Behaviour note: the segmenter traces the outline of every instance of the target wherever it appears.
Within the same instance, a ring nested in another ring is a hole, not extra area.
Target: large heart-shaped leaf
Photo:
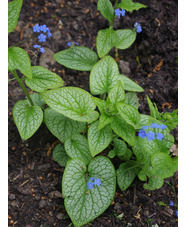
[[[118,8],[119,7],[127,11],[132,12],[134,10],[139,10],[140,8],[144,8],[148,7],[140,3],[134,2],[131,0],[121,0],[121,2],[122,3],[118,4]]]
[[[70,158],[78,158],[82,160],[85,164],[88,164],[92,159],[92,157],[89,148],[87,139],[82,135],[78,134],[74,134],[76,135],[73,135],[65,141],[65,142],[64,146],[67,153]]]
[[[23,49],[19,47],[12,47],[8,48],[8,67],[9,71],[13,71],[13,70],[17,69],[23,74],[30,79],[32,79],[32,75],[31,64],[30,59],[26,51]]]
[[[43,67],[39,66],[33,66],[32,69],[32,78],[31,80],[27,78],[25,81],[27,86],[33,91],[42,92],[48,89],[52,89],[57,88],[63,86],[63,80],[56,74]]]
[[[111,127],[116,134],[122,138],[128,143],[133,146],[135,143],[135,132],[134,128],[123,119],[120,115],[116,115],[115,117],[114,115],[113,121],[111,123]]]
[[[54,55],[54,59],[60,64],[72,69],[83,71],[90,71],[95,63],[97,62],[98,58],[97,54],[93,51],[90,49],[86,47],[79,47],[75,46],[73,47],[69,47],[71,48],[59,52]]]
[[[97,63],[95,65],[92,69],[90,75],[90,90],[93,95],[97,95],[102,94],[106,92],[109,92],[115,85],[119,79],[118,73],[119,75],[119,73],[117,64],[113,58],[109,56],[106,56],[103,58]]]
[[[130,47],[134,42],[136,38],[136,32],[132,30],[128,29],[118,29],[120,30],[116,30],[115,33],[117,37],[116,36],[114,45],[115,46],[119,49],[126,49]]]
[[[43,119],[43,114],[42,109],[38,106],[31,106],[29,105],[27,100],[19,100],[15,105],[13,109],[13,116],[14,120],[19,132],[22,139],[25,140],[29,139],[37,130],[41,124]]]
[[[101,58],[107,54],[109,53],[109,51],[113,48],[115,44],[115,40],[117,39],[117,36],[115,32],[112,28],[110,28],[103,30],[99,30],[98,33],[96,40],[96,44],[98,55]]]
[[[102,151],[109,145],[112,140],[112,129],[107,125],[103,128],[99,130],[98,128],[99,122],[100,121],[96,121],[91,124],[88,130],[88,142],[91,154],[93,157],[98,154]]]
[[[125,94],[125,103],[132,106],[138,110],[139,106],[139,102],[137,94],[134,92],[128,92],[126,93]]]
[[[106,19],[107,19],[111,24],[114,18],[114,9],[111,2],[109,1],[111,0],[98,0],[97,7],[97,8]]]
[[[81,122],[75,121],[55,111],[49,107],[50,108],[45,109],[44,114],[44,121],[47,127],[51,132],[52,134],[58,138],[61,142],[65,142],[66,139],[77,133],[81,133],[85,128],[86,127],[86,123],[85,122]]]
[[[68,160],[70,159],[65,150],[64,145],[63,146],[60,142],[60,144],[57,144],[53,150],[53,154],[52,154],[54,161],[58,162],[59,165],[63,167],[65,167],[67,163]]]
[[[140,120],[140,114],[136,108],[130,105],[123,103],[117,103],[117,105],[116,105],[119,112],[122,117],[126,122],[134,127],[137,125]]]
[[[15,0],[8,3],[8,33],[12,32],[15,28],[17,25],[18,20],[22,5],[23,1],[24,0]]]
[[[122,81],[118,81],[116,85],[112,88],[108,95],[108,99],[113,105],[117,105],[115,104],[122,101],[124,101],[125,97],[125,94],[122,83],[120,82]]]
[[[75,226],[81,226],[93,220],[104,212],[108,208],[112,201],[114,197],[116,188],[116,180],[115,171],[114,167],[108,158],[100,156],[92,160],[88,166],[88,172],[86,173],[86,164],[79,159],[73,159],[67,163],[64,173],[62,183],[62,192],[64,200],[66,210],[72,221]],[[92,189],[88,189],[87,185],[93,177],[100,180],[101,184],[99,186],[94,184]]]
[[[145,90],[136,83],[126,76],[122,75],[119,75],[119,78],[123,85],[125,90],[128,91],[138,92],[142,92]]]
[[[46,91],[42,93],[41,92],[41,96],[50,107],[59,113],[60,113],[74,120],[85,122],[90,122],[94,121],[99,117],[99,113],[93,110],[97,107],[96,106],[91,95],[86,91],[82,89],[74,87],[64,87],[54,90]]]

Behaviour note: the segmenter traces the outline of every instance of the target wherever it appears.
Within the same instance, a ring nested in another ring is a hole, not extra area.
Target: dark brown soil
[[[8,178],[9,184],[9,226],[26,227],[33,227],[72,226],[64,207],[64,203],[61,197],[61,181],[64,169],[52,160],[50,152],[57,139],[50,133],[44,124],[40,128],[33,137],[26,141],[22,141],[12,118],[12,108],[17,101],[25,98],[24,94],[16,81],[12,80],[9,84],[9,174]],[[178,42],[177,29],[177,11],[178,2],[174,0],[140,0],[141,3],[149,7],[132,13],[126,13],[126,16],[116,21],[115,29],[122,28],[133,28],[133,24],[137,21],[141,23],[143,32],[137,35],[137,40],[128,50],[119,50],[119,59],[125,61],[125,69],[120,64],[120,72],[127,75],[145,89],[145,93],[139,93],[140,105],[140,112],[149,114],[146,98],[147,93],[151,100],[156,103],[161,112],[171,112],[177,108],[178,89],[177,80],[177,48]],[[47,25],[53,33],[53,37],[47,40],[45,46],[55,53],[67,48],[67,41],[76,41],[82,46],[88,47],[96,51],[96,36],[99,29],[104,29],[108,27],[108,23],[97,11],[96,5],[98,1],[76,0],[71,1],[59,0],[33,1],[24,0],[18,25],[15,31],[9,35],[9,46],[13,45],[32,35],[32,26],[38,23]],[[108,209],[100,216],[90,223],[91,226],[131,226],[135,227],[142,226],[151,226],[155,224],[162,226],[177,226],[176,206],[172,207],[159,205],[161,201],[168,205],[172,200],[175,204],[177,200],[177,172],[174,177],[166,180],[163,187],[159,190],[151,191],[143,189],[143,183],[136,179],[130,187],[122,193],[118,187],[114,200]],[[80,72],[68,69],[48,59],[48,68],[62,77],[67,85],[79,87],[89,90],[89,72]],[[18,45],[27,50],[32,61],[32,65],[41,63],[41,55],[36,59],[30,50],[34,51],[31,45],[35,44],[36,38],[32,38]],[[175,137],[175,142],[177,145],[177,129],[172,132]],[[114,50],[109,53],[114,57]]]

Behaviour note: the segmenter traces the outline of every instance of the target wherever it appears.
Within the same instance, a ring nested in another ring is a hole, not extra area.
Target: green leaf
[[[137,109],[132,106],[129,105],[124,103],[117,103],[117,105],[116,105],[119,112],[121,116],[126,122],[134,127],[135,127],[140,120],[140,115]]]
[[[111,123],[111,127],[116,134],[122,138],[128,143],[132,146],[135,144],[135,132],[134,128],[123,119],[120,115],[116,115]]]
[[[163,185],[164,181],[163,178],[155,176],[150,176],[152,177],[149,177],[148,183],[146,183],[144,184],[144,188],[148,190],[153,190],[160,189]]]
[[[44,114],[44,121],[47,127],[53,135],[57,137],[61,142],[63,142],[70,137],[75,134],[80,133],[85,129],[86,125],[86,123],[85,122],[81,122],[75,121],[55,111],[49,107],[50,108],[45,109]]]
[[[42,109],[38,106],[29,106],[27,100],[22,101],[22,100],[16,103],[13,109],[13,116],[14,120],[19,132],[22,139],[25,140],[29,139],[33,134],[37,131],[41,124],[43,119],[43,114]]]
[[[19,47],[10,47],[12,48],[8,48],[8,67],[9,71],[14,71],[12,70],[17,69],[28,78],[31,79],[32,79],[32,73],[31,64],[29,56],[25,50]]]
[[[132,155],[132,153],[130,149],[129,150],[125,142],[122,140],[116,138],[116,139],[113,140],[114,144],[114,148],[115,154],[116,155],[122,160],[130,160],[130,159]]]
[[[116,36],[114,45],[115,46],[119,49],[126,49],[130,47],[134,42],[136,39],[136,32],[132,30],[128,29],[118,29],[120,30],[116,30],[115,33],[117,37]]]
[[[117,175],[117,182],[119,186],[122,191],[126,190],[131,184],[135,178],[136,176],[134,169],[137,164],[137,162],[133,161],[127,161],[129,162],[125,162],[121,164],[120,163],[119,169],[116,171]]]
[[[79,159],[73,159],[67,163],[64,173],[62,183],[62,191],[66,210],[72,221],[75,226],[81,226],[93,220],[104,212],[108,208],[112,201],[114,197],[116,189],[116,180],[115,171],[114,167],[108,158],[100,156],[92,160],[88,166],[88,173],[86,173],[86,164]],[[102,181],[100,186],[95,186],[95,184],[93,189],[88,189],[87,184],[91,177],[98,178]]]
[[[100,130],[98,129],[99,121],[95,121],[97,122],[92,123],[89,128],[88,131],[88,142],[91,154],[93,157],[98,154],[102,151],[109,145],[112,140],[112,131],[110,127],[108,125],[101,129]]]
[[[80,159],[86,164],[88,164],[92,159],[91,153],[90,153],[87,139],[82,135],[76,134],[74,135],[73,135],[65,141],[65,145],[64,143],[65,149],[69,157],[73,159],[76,158]]]
[[[32,100],[35,106],[36,105],[37,105],[41,107],[42,109],[45,103],[45,101],[41,98],[40,94],[36,93],[34,93],[30,95],[30,97]],[[31,105],[28,99],[26,99],[28,104]]]
[[[95,65],[92,69],[90,75],[90,90],[93,95],[97,95],[102,94],[106,92],[110,92],[110,91],[115,85],[119,79],[118,73],[119,75],[119,73],[117,64],[113,58],[109,56],[106,56],[103,58],[97,63]]]
[[[103,113],[100,115],[99,122],[98,130],[102,129],[104,127],[112,122],[113,118],[113,116],[108,116],[107,114]]]
[[[74,120],[85,122],[90,122],[94,121],[99,117],[99,113],[93,110],[97,107],[96,106],[91,95],[86,91],[82,89],[75,87],[64,87],[54,90],[46,91],[42,93],[41,92],[41,96],[49,106],[57,112],[62,114]]]
[[[150,115],[155,118],[158,118],[159,117],[159,113],[156,105],[155,102],[153,106],[153,104],[147,94],[146,96],[150,111]]]
[[[111,24],[114,18],[114,9],[111,2],[108,0],[98,0],[97,6],[97,10],[99,10],[104,17],[105,17]]]
[[[163,178],[167,178],[173,176],[175,172],[176,171],[178,166],[177,167],[177,162],[173,162],[175,161],[167,154],[163,153],[155,153],[157,154],[153,154],[151,158],[151,162],[152,166],[155,170],[155,175],[160,177]]]
[[[98,33],[96,40],[96,44],[98,55],[101,58],[108,54],[111,49],[115,46],[115,41],[117,38],[117,36],[115,32],[112,28],[110,28],[103,30],[99,30]]]
[[[136,83],[126,76],[122,75],[119,75],[119,78],[122,83],[124,87],[124,90],[136,92],[142,92],[145,90]]]
[[[17,25],[18,20],[22,5],[23,1],[24,0],[15,0],[8,3],[8,33],[12,32],[15,29]]]
[[[136,93],[134,92],[128,92],[126,93],[125,94],[125,103],[132,106],[138,110],[139,106],[139,101]]]
[[[116,85],[112,88],[108,95],[108,99],[112,104],[116,105],[116,103],[117,103],[124,100],[125,99],[125,95],[122,83],[120,82],[122,81],[118,81]]]
[[[127,11],[132,12],[134,10],[138,10],[142,8],[146,8],[147,6],[144,5],[136,2],[134,2],[131,0],[121,0],[121,3],[117,5],[118,7]]]
[[[67,162],[69,159],[69,157],[66,153],[65,149],[64,148],[64,144],[63,146],[60,142],[60,144],[57,144],[53,150],[53,157],[54,161],[58,162],[59,165],[63,167],[65,167],[67,163]]]
[[[33,91],[42,92],[48,89],[52,89],[57,88],[63,86],[64,83],[62,79],[56,74],[43,67],[39,66],[33,66],[32,69],[32,78],[31,80],[27,78],[25,81],[27,86]]]
[[[65,66],[68,68],[83,71],[90,71],[98,59],[98,57],[96,53],[90,49],[86,47],[79,47],[75,46],[74,47],[70,47],[70,48],[59,52],[54,55],[54,59],[60,64]]]

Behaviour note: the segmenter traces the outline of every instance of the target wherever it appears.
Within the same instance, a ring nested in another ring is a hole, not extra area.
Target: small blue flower
[[[46,25],[41,25],[40,27],[40,31],[44,32],[45,34],[48,30],[48,29]]]
[[[126,16],[125,15],[126,12],[123,8],[120,12],[122,16]]]
[[[52,33],[50,32],[48,32],[48,37],[51,37],[52,35]]]
[[[100,186],[101,182],[102,181],[98,178],[99,179],[95,179],[94,184],[98,186]]]
[[[150,131],[146,133],[147,140],[150,140],[148,141],[153,140],[155,139],[155,133],[151,131]]]
[[[135,22],[134,26],[136,29],[137,34],[138,33],[142,32],[142,28],[140,24],[137,22]]]
[[[89,181],[87,185],[88,189],[90,189],[94,188],[94,183],[93,183]]]
[[[145,130],[149,128],[151,126],[143,126],[142,129]]]
[[[70,47],[72,43],[73,42],[68,42],[67,45],[68,46]]]
[[[153,128],[159,128],[160,126],[160,125],[156,123],[152,123],[151,126]]]
[[[90,180],[92,181],[96,178],[93,177],[91,177]]]
[[[165,136],[161,133],[156,133],[156,137],[158,140],[162,140],[164,137]]]
[[[40,50],[41,53],[44,53],[45,51],[44,47],[41,47]]]
[[[174,206],[174,202],[172,201],[170,201],[169,206]]]
[[[124,16],[125,16],[126,11],[124,9],[120,10],[119,8],[115,9],[115,14],[119,19],[121,15]]]
[[[38,36],[39,42],[45,42],[46,40],[46,36],[42,34],[41,34]]]
[[[33,26],[33,32],[40,32],[40,28],[39,24],[35,24],[37,25]]]
[[[167,126],[163,124],[161,124],[160,127],[160,129],[164,129],[168,127]]]
[[[176,214],[178,218],[178,210],[176,210]]]
[[[146,132],[143,130],[139,130],[138,136],[142,138],[143,140],[146,136]]]
[[[33,45],[34,48],[40,48],[42,46],[38,45]]]

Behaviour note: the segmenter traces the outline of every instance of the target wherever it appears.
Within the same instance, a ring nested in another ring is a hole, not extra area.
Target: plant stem
[[[118,4],[118,0],[115,1],[114,10]]]
[[[16,71],[17,70],[15,70],[11,71],[11,72],[20,85],[23,90],[31,105],[34,106],[34,104],[31,98],[30,97],[30,96],[24,85],[22,81],[22,79],[20,79]]]

